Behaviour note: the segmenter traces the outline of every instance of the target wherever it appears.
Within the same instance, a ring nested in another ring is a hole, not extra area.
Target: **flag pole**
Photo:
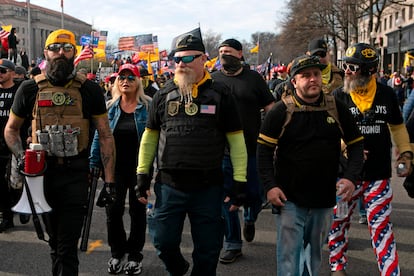
[[[31,17],[30,4],[30,0],[27,0],[28,19],[28,29],[27,33],[28,39],[28,46],[27,51],[28,59],[31,63],[32,56],[31,55],[32,50],[31,52],[32,44],[33,44],[31,38]]]
[[[89,48],[90,46],[93,52],[93,48],[94,32],[92,28],[91,35],[91,40],[89,46]],[[91,71],[90,71],[93,75],[93,59],[91,59]]]
[[[61,27],[63,30],[64,26],[64,4],[63,0],[61,0]]]
[[[256,72],[259,65],[259,61],[260,47],[260,34],[258,34],[258,39],[257,44],[258,46],[257,59]]]

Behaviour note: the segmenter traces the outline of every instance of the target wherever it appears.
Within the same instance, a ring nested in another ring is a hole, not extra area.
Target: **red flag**
[[[93,58],[94,54],[93,49],[90,48],[88,44],[87,46],[84,47],[84,48],[79,55],[75,58],[74,63],[75,67],[80,61]]]

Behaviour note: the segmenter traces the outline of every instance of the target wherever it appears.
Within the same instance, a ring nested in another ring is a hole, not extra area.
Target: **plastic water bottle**
[[[147,205],[147,209],[146,214],[147,212],[147,217],[153,217],[154,215],[153,205],[152,203],[148,203]]]
[[[339,190],[337,191],[336,202],[336,211],[335,220],[341,220],[347,217],[348,215],[348,202],[343,200],[342,196],[340,196],[337,194],[341,192],[343,188],[343,184],[340,184],[339,186]]]
[[[397,174],[401,174],[405,173],[407,169],[406,168],[405,164],[403,163],[399,163],[397,167]]]

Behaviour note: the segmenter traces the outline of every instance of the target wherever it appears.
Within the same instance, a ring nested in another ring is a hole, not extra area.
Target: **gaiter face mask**
[[[231,74],[233,74],[237,72],[242,66],[241,61],[240,59],[232,55],[231,55],[224,54],[220,56],[220,60],[222,67],[223,65],[224,70]]]

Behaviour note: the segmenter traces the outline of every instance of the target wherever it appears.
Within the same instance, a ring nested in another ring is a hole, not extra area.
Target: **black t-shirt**
[[[335,90],[332,94],[338,99],[346,104],[354,117],[364,138],[364,149],[368,151],[367,158],[364,164],[362,175],[362,180],[376,180],[389,178],[392,174],[391,163],[391,156],[392,142],[388,124],[395,125],[403,124],[403,120],[396,95],[390,87],[377,83],[377,89],[372,106],[369,110],[363,113],[356,107],[349,94],[344,93],[342,88]]]
[[[261,115],[260,110],[274,101],[274,98],[269,89],[265,81],[259,73],[248,68],[244,67],[242,72],[236,76],[227,76],[220,71],[212,72],[212,79],[225,83],[230,88],[231,92],[235,99],[241,119],[248,153],[251,157],[256,154],[257,137],[259,132],[261,121]]]
[[[84,118],[91,119],[92,116],[97,116],[105,114],[107,112],[106,108],[105,101],[102,91],[99,85],[87,79],[80,88],[80,91],[82,99],[82,109]],[[34,105],[36,100],[36,96],[39,89],[35,81],[31,79],[23,82],[18,89],[11,109],[12,109],[13,113],[19,117],[32,119],[32,113]]]
[[[138,146],[138,136],[135,123],[134,117],[134,113],[126,113],[121,109],[121,114],[113,133],[115,141],[117,158],[116,163],[116,171],[127,172],[135,171],[137,166]]]
[[[10,113],[10,109],[12,105],[16,92],[18,85],[15,85],[10,88],[5,89],[1,88],[0,89],[0,129],[1,133],[0,138],[0,155],[6,155],[10,153],[6,144],[4,140],[4,129],[8,119]]]
[[[30,79],[22,82],[18,89],[11,109],[14,114],[19,117],[25,119],[27,123],[30,123],[33,118],[32,114],[35,102],[36,102],[36,96],[39,89],[38,84],[32,79]],[[107,112],[104,98],[99,85],[87,79],[80,88],[80,91],[82,99],[82,109],[84,118],[92,121],[92,116],[96,116],[103,115]],[[94,131],[94,126],[91,122],[89,132],[90,135],[89,140],[89,144],[91,143]]]
[[[198,87],[198,96],[193,98],[193,104],[198,105],[198,111],[194,114],[189,115],[184,112],[184,107],[179,107],[176,114],[169,114],[171,110],[170,101],[166,100],[178,89],[171,80],[155,94],[149,109],[146,127],[153,130],[161,131],[158,147],[158,163],[160,172],[157,176],[161,178],[168,175],[169,179],[162,179],[162,181],[179,189],[195,189],[211,185],[218,185],[222,184],[221,173],[221,164],[224,152],[224,143],[226,133],[241,131],[242,127],[236,105],[233,98],[224,84],[209,79]],[[213,101],[211,95],[219,95],[219,102]],[[223,141],[223,144],[211,144],[215,141]],[[202,120],[208,124],[197,125]],[[208,125],[208,133],[204,133],[207,129]]]
[[[330,114],[326,111],[293,112],[290,123],[285,127],[284,135],[279,139],[280,133],[286,119],[286,105],[280,100],[268,113],[264,120],[259,134],[267,140],[277,144],[275,165],[275,175],[269,178],[263,177],[263,183],[268,190],[274,184],[282,189],[289,200],[301,206],[312,208],[327,208],[335,205],[335,187],[339,163],[341,132],[336,121],[329,120]],[[361,136],[351,114],[343,103],[336,101],[337,111],[346,142],[354,141]],[[299,103],[304,104],[300,99],[296,98]]]

